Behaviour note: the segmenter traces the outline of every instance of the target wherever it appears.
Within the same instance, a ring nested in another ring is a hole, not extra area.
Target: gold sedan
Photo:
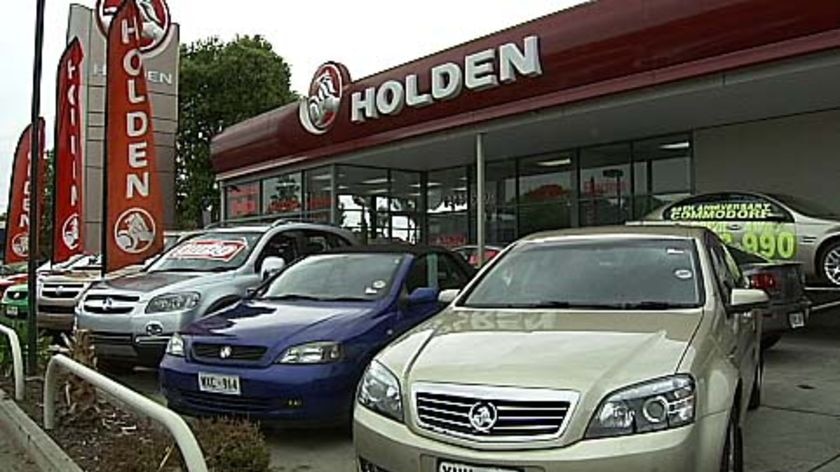
[[[442,301],[453,302],[442,313],[397,340],[374,359],[359,386],[354,417],[354,438],[359,468],[365,472],[556,472],[680,470],[684,471],[742,471],[743,462],[742,427],[747,409],[759,406],[762,368],[759,347],[760,320],[752,312],[768,301],[765,292],[748,289],[742,274],[720,239],[707,229],[686,227],[611,227],[536,234],[512,244],[461,293],[443,292]]]

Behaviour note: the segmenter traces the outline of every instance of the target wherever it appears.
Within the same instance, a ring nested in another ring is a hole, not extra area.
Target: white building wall
[[[745,190],[785,193],[819,201],[840,213],[840,109],[696,130],[694,134],[694,159],[696,192],[704,192],[728,190]]]

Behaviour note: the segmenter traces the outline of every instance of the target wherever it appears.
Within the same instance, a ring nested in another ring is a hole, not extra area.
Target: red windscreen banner
[[[26,127],[19,140],[16,148],[13,166],[7,215],[6,230],[6,241],[4,263],[9,264],[24,262],[28,260],[29,252],[29,235],[31,224],[30,212],[34,201],[41,202],[42,198],[32,199],[30,165],[32,156],[31,149],[32,133],[31,135],[31,125]],[[46,164],[44,160],[44,122],[42,118],[39,122],[40,137],[39,142],[41,164],[38,171],[41,176],[40,183],[44,183],[44,179]],[[44,190],[42,185],[40,190]],[[36,222],[35,227],[39,227]]]
[[[84,54],[78,38],[74,38],[66,49],[61,58],[58,71],[57,114],[55,145],[55,170],[53,237],[53,263],[60,263],[84,251],[82,235],[83,217],[82,185],[83,165],[83,147],[81,141],[81,104],[80,100],[81,68]]]
[[[158,176],[151,109],[141,51],[141,36],[143,25],[135,0],[125,0],[114,15],[108,34],[108,43],[106,105],[106,149],[104,165],[106,178],[104,208],[107,224],[103,226],[104,270],[108,272],[143,262],[163,249],[163,210],[162,191]]]

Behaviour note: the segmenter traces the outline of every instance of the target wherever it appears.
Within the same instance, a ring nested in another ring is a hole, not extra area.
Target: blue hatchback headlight
[[[341,345],[335,342],[314,342],[292,347],[283,352],[276,362],[280,364],[322,364],[340,361],[343,355]]]

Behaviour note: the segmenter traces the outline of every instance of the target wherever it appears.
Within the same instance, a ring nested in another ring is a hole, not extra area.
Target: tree
[[[201,227],[203,211],[210,210],[215,220],[219,213],[219,191],[210,163],[210,141],[226,127],[296,100],[297,96],[290,89],[290,69],[284,60],[274,52],[270,43],[260,36],[239,36],[227,44],[214,37],[182,46],[180,53],[179,106],[179,127],[176,149],[176,188],[178,221],[183,228]]]

